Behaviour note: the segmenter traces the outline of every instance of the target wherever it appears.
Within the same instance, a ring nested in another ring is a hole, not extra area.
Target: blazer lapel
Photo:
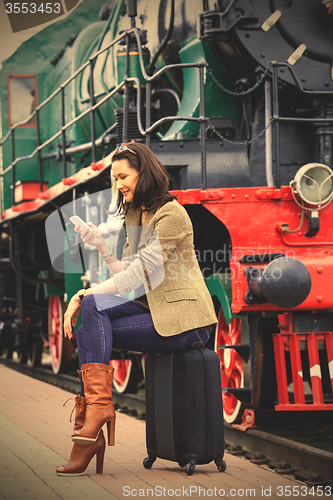
[[[141,233],[141,227],[140,223],[141,213],[141,209],[134,210],[130,207],[126,215],[126,228],[128,240],[130,248],[130,252],[132,255],[136,253]]]
[[[148,226],[154,215],[155,215],[156,211],[147,211],[144,223],[143,225],[146,226]]]
[[[156,213],[156,209],[155,211],[147,211],[145,219],[143,224],[139,242],[139,248],[145,247],[149,244],[149,240],[155,235],[155,231],[153,226],[154,225],[150,226],[149,225],[153,218]]]
[[[142,210],[140,209],[135,210],[130,207],[126,215],[126,227],[128,240],[130,248],[130,252],[132,255],[136,253],[139,247],[145,246],[148,242],[153,233],[152,229],[147,227],[151,221],[156,212],[157,211],[147,211],[143,226],[141,226],[141,220]]]

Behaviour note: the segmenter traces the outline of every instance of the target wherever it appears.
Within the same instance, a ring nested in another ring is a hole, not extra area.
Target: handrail
[[[31,159],[37,154],[37,152],[41,150],[56,139],[61,136],[62,132],[67,130],[71,126],[88,114],[89,114],[91,108],[88,108],[76,117],[69,122],[64,126],[55,134],[41,145],[34,150],[30,155],[22,157],[16,158],[13,163],[4,170],[2,175],[4,175],[14,166],[20,161]],[[101,105],[109,99],[112,95],[116,93],[123,87],[123,83],[121,83],[106,96],[100,101],[92,107],[93,110],[97,109]]]
[[[96,142],[95,137],[95,123],[94,112],[115,94],[125,87],[124,98],[124,109],[128,99],[129,82],[135,82],[137,91],[136,100],[138,128],[141,134],[146,137],[147,146],[151,144],[150,134],[163,123],[170,121],[192,121],[201,123],[201,136],[204,135],[204,126],[207,119],[202,111],[204,108],[203,69],[209,65],[205,62],[195,63],[179,63],[165,66],[152,75],[148,75],[145,68],[142,47],[138,28],[133,27],[116,38],[105,47],[94,54],[49,96],[35,108],[28,118],[13,125],[7,133],[0,141],[2,146],[8,138],[12,136],[12,163],[1,173],[2,177],[12,169],[13,175],[13,206],[15,202],[15,167],[19,162],[29,160],[38,155],[38,163],[39,183],[41,192],[43,187],[42,163],[49,155],[41,156],[41,151],[59,137],[62,136],[62,145],[63,177],[67,177],[66,164],[66,156],[69,150],[66,146],[66,130],[87,115],[91,115],[91,130],[92,138],[91,142],[92,160],[95,161]],[[147,85],[147,112],[151,105],[151,83],[165,72],[173,68],[198,68],[200,72],[200,117],[174,116],[163,117],[152,125],[148,119],[145,130],[142,124],[141,115],[141,83],[137,77],[129,77],[129,66],[128,62],[129,52],[129,37],[133,32],[138,46],[141,71]],[[93,61],[100,55],[125,38],[127,39],[127,54],[124,80],[95,104],[94,99],[93,71],[94,67]],[[65,100],[64,95],[66,86],[70,84],[83,71],[90,66],[90,107],[65,124]],[[61,99],[62,126],[58,132],[41,144],[40,139],[40,129],[39,125],[40,111],[60,93]],[[15,158],[15,144],[14,133],[16,128],[29,122],[36,115],[37,121],[37,147],[28,155]],[[128,124],[124,116],[123,131],[123,141],[127,136],[127,130]],[[206,182],[204,173],[202,186],[205,190]],[[206,160],[202,158],[202,164]],[[202,137],[202,142],[206,139]]]
[[[39,111],[59,93],[64,88],[75,79],[77,75],[81,73],[84,69],[90,65],[90,61],[94,60],[96,58],[102,53],[109,49],[125,37],[126,33],[125,33],[120,36],[112,41],[109,45],[102,49],[101,49],[92,56],[79,68],[63,83],[49,96],[40,104],[35,108],[28,118],[11,126],[9,130],[5,136],[0,139],[0,146],[5,142],[10,134],[14,130],[18,127],[23,125],[29,122],[35,115],[37,110]],[[134,31],[131,28],[130,32]]]
[[[316,91],[306,90],[302,85],[292,67],[289,63],[283,62],[272,61],[270,64],[278,68],[278,67],[282,67],[287,68],[291,76],[299,90],[303,93],[310,95],[332,95],[333,91],[332,90],[322,91]]]
[[[14,196],[15,178],[15,167],[19,162],[31,159],[38,155],[38,162],[39,182],[41,191],[43,186],[42,171],[42,161],[56,155],[53,153],[41,156],[41,151],[62,135],[62,146],[63,176],[66,177],[66,156],[72,151],[78,148],[66,147],[66,130],[90,113],[91,142],[84,145],[86,151],[91,149],[93,162],[96,158],[95,119],[94,112],[115,94],[124,88],[124,106],[123,141],[127,143],[129,83],[134,82],[136,86],[137,125],[142,136],[146,137],[146,144],[150,148],[152,132],[162,124],[171,121],[190,121],[200,123],[201,159],[201,189],[206,190],[206,156],[205,125],[209,119],[205,117],[204,86],[204,69],[209,65],[205,62],[195,63],[180,63],[164,66],[152,75],[148,75],[145,66],[139,28],[133,27],[116,38],[105,47],[99,50],[94,54],[49,96],[35,108],[28,118],[13,125],[7,133],[0,141],[1,146],[11,135],[12,143],[12,163],[2,172],[2,176],[13,170],[13,204],[15,204]],[[199,69],[200,92],[199,111],[200,117],[176,116],[166,116],[151,124],[151,90],[152,82],[157,79],[165,72],[175,68],[195,68]],[[94,60],[119,42],[126,37],[126,50],[125,73],[123,81],[96,103],[94,91]],[[272,61],[269,65],[272,69],[273,90],[272,88],[274,108],[271,119],[275,128],[275,148],[276,160],[275,185],[278,189],[280,185],[279,146],[279,121],[288,121],[331,122],[332,118],[305,118],[283,117],[279,116],[278,103],[278,68],[283,66],[287,68],[300,91],[306,94],[332,95],[333,91],[308,91],[303,88],[293,69],[289,64]],[[64,92],[66,87],[89,66],[90,70],[89,107],[69,122],[65,123],[65,105]],[[61,95],[62,126],[60,130],[40,145],[40,130],[39,126],[40,110],[60,93]],[[37,147],[30,155],[15,158],[15,140],[14,135],[15,129],[29,122],[35,115],[37,120]],[[135,35],[139,54],[139,59],[142,75],[146,83],[146,128],[143,127],[141,116],[142,93],[140,79],[136,77],[129,77],[129,43],[131,34]],[[104,134],[96,141],[100,141]]]
[[[298,118],[300,117],[288,117],[280,116],[279,109],[279,97],[278,74],[278,68],[281,67],[287,68],[291,75],[296,85],[301,92],[308,95],[329,95],[333,94],[333,91],[309,91],[303,88],[292,67],[287,63],[280,63],[276,61],[272,61],[269,66],[272,66],[272,84],[273,110],[273,114],[271,117],[273,124],[275,133],[274,136],[275,162],[275,187],[279,190],[281,186],[280,165],[280,122],[288,122],[317,123],[329,123],[333,121],[333,117],[328,117],[324,118],[320,117],[314,117],[310,118],[306,117]]]
[[[124,80],[101,100],[93,106],[88,108],[83,112],[60,129],[60,131],[55,134],[34,151],[34,154],[16,159],[19,160],[31,159],[38,151],[52,142],[61,135],[62,130],[65,130],[74,124],[90,112],[91,109],[95,110],[121,89],[124,86],[125,80]],[[70,77],[66,82],[61,85],[42,103],[34,109],[27,119],[12,126],[4,138],[0,140],[0,145],[2,145],[11,133],[14,130],[18,127],[25,124],[30,121],[33,116],[46,104],[64,88],[74,77]],[[176,64],[168,65],[160,69],[160,70],[150,77],[146,74],[149,82],[160,76],[164,72],[176,67],[179,68],[185,68],[207,66],[209,65],[206,63],[182,63]],[[79,69],[84,69],[88,66],[91,59],[96,56],[96,54],[87,62]],[[138,79],[133,77],[126,80],[133,81],[136,83],[140,83]],[[106,48],[100,50],[98,54],[103,52],[109,48],[113,43]],[[80,70],[76,70],[75,75],[76,76]],[[16,166],[17,161],[12,163]],[[3,172],[6,173],[9,167]],[[174,117],[175,120],[178,117]]]

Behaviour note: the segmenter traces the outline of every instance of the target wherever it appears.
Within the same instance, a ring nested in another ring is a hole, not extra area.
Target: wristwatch
[[[107,251],[105,254],[101,254],[101,258],[105,261],[109,259],[113,254],[113,252],[112,248],[109,247],[108,253]]]

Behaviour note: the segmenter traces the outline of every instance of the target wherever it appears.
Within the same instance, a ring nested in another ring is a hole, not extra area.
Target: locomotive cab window
[[[8,75],[8,108],[9,126],[12,126],[27,119],[37,105],[37,79],[36,75]],[[21,127],[36,127],[36,116],[35,116]]]

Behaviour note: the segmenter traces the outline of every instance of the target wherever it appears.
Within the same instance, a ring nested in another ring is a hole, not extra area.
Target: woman
[[[80,364],[81,392],[76,398],[76,418],[72,439],[75,443],[70,460],[65,466],[56,468],[59,475],[75,475],[83,473],[93,456],[97,455],[97,472],[102,473],[105,442],[102,427],[107,422],[109,445],[114,445],[115,413],[112,401],[112,369],[109,364],[113,347],[142,352],[168,352],[205,346],[216,318],[213,303],[204,282],[194,251],[192,225],[186,211],[168,191],[168,179],[165,169],[151,150],[138,142],[116,148],[112,157],[112,174],[118,188],[118,206],[126,221],[127,238],[121,262],[116,258],[98,229],[91,223],[81,234],[82,241],[97,248],[111,273],[111,278],[91,289],[81,290],[71,299],[64,317],[64,332],[67,337],[72,338],[72,325],[75,326],[82,306],[82,325],[76,333]],[[122,297],[134,289],[136,299],[128,300]],[[79,225],[74,228],[79,233]]]

